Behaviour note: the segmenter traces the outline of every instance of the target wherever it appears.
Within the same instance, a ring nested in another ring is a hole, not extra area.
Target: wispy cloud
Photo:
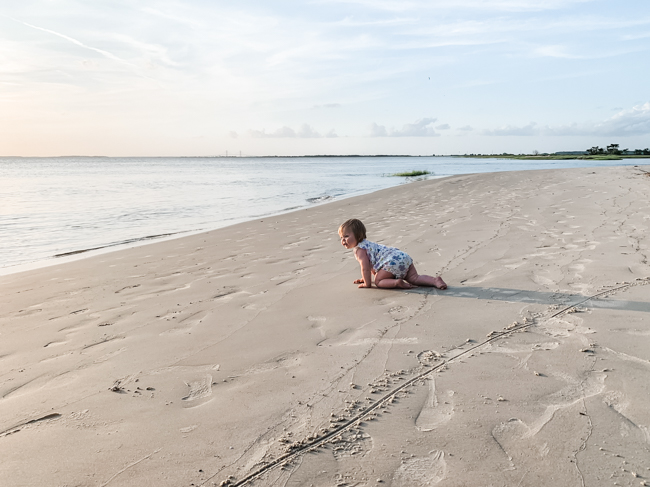
[[[402,18],[395,18],[371,20],[358,20],[353,17],[345,17],[344,19],[331,23],[335,26],[350,27],[370,27],[379,26],[383,27],[401,25],[410,25],[418,23],[419,19],[418,17]]]
[[[384,0],[320,0],[315,3],[328,4],[345,4],[362,6],[366,8],[394,12],[402,12],[412,10],[430,10],[437,11],[449,9],[479,9],[484,11],[529,12],[561,9],[576,4],[591,2],[593,0],[455,0],[440,0],[433,2],[425,0],[406,0],[402,1]]]
[[[87,45],[76,39],[58,32],[31,24],[11,17],[7,17],[12,20],[28,27],[59,37],[85,49],[93,51],[100,54],[105,57],[112,60],[132,67],[137,68],[138,66],[107,51]]]
[[[572,47],[560,45],[550,45],[540,46],[533,49],[532,54],[537,57],[547,57],[560,59],[575,60],[601,59],[621,56],[641,51],[649,50],[645,47],[613,48],[606,48],[596,51],[590,49],[586,50],[581,46],[576,46]],[[578,55],[570,50],[582,51]]]
[[[559,58],[566,59],[579,59],[583,56],[578,56],[567,52],[567,48],[565,46],[557,45],[548,45],[546,46],[541,46],[534,49],[534,53],[539,56]]]

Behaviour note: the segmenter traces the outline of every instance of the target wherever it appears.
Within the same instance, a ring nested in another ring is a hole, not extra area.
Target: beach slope
[[[91,257],[86,259],[0,278],[0,486],[183,486],[242,485],[331,486],[358,485],[429,486],[650,485],[650,265],[649,261],[650,176],[642,166],[465,175],[420,182],[192,236]],[[420,273],[442,274],[450,289],[381,290],[356,288],[359,266],[338,241],[337,226],[349,217],[363,220],[371,240],[399,247],[412,255]]]

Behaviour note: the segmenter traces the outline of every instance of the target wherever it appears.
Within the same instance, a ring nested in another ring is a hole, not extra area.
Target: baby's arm
[[[359,284],[359,288],[371,288],[371,274],[372,266],[369,258],[365,249],[355,248],[354,254],[356,258],[360,264],[361,268],[362,279],[355,280],[354,283]]]

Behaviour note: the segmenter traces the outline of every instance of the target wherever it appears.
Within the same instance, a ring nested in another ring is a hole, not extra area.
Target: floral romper
[[[398,249],[373,242],[366,239],[358,243],[357,247],[366,250],[372,266],[375,271],[384,270],[391,273],[398,279],[403,279],[406,275],[409,268],[413,262],[412,258],[407,254]]]

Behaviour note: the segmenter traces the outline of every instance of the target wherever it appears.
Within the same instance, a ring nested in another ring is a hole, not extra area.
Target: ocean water
[[[89,255],[89,248],[103,251],[162,238],[209,230],[260,217],[292,210],[401,184],[409,184],[407,179],[389,176],[401,171],[426,170],[431,172],[430,178],[461,174],[533,169],[649,164],[650,159],[633,159],[618,161],[520,161],[504,159],[482,159],[447,157],[316,157],[294,158],[150,158],[60,157],[56,158],[0,158],[0,275],[16,272],[25,268],[57,263],[71,256]]]

